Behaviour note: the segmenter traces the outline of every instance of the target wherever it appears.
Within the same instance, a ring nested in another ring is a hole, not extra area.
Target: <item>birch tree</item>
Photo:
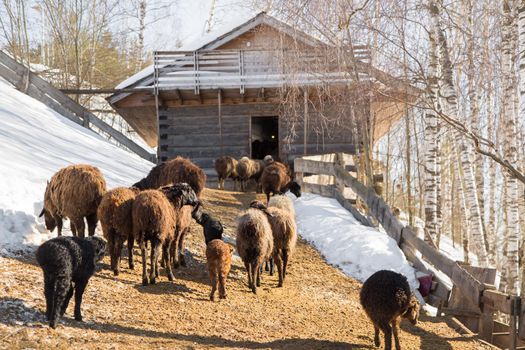
[[[484,238],[483,228],[478,198],[474,171],[466,141],[462,134],[455,129],[452,129],[453,136],[459,153],[459,160],[464,177],[465,191],[465,196],[468,203],[468,221],[470,222],[472,242],[474,242],[480,266],[488,266],[488,258],[486,248],[483,242]],[[440,7],[435,2],[431,0],[429,8],[432,21],[433,29],[437,39],[439,54],[439,60],[441,71],[441,77],[440,92],[443,97],[443,105],[442,107],[444,114],[451,116],[458,116],[457,98],[454,86],[452,65],[449,54],[448,45],[443,29],[440,16]]]

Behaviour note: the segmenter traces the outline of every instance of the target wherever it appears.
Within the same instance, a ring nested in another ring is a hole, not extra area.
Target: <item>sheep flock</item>
[[[221,300],[227,297],[226,286],[234,255],[234,246],[224,241],[225,226],[207,210],[201,198],[206,185],[206,176],[203,170],[186,158],[176,157],[153,167],[147,176],[132,185],[107,190],[103,174],[95,167],[84,164],[72,165],[58,170],[48,182],[44,195],[44,204],[40,216],[44,216],[46,228],[51,232],[56,228],[59,236],[44,243],[38,249],[36,255],[44,274],[44,292],[46,300],[46,316],[51,327],[55,328],[59,319],[65,312],[70,299],[75,295],[75,319],[81,321],[81,307],[82,295],[90,278],[96,271],[96,265],[106,253],[110,256],[110,268],[115,276],[119,275],[123,244],[127,242],[128,269],[135,269],[133,253],[135,243],[140,247],[142,267],[142,285],[155,284],[161,274],[158,259],[168,280],[174,281],[173,270],[185,265],[184,254],[184,239],[193,220],[202,227],[211,287],[210,300],[214,302],[217,289]],[[268,264],[273,275],[273,264],[277,265],[278,279],[277,287],[283,287],[298,238],[293,201],[283,193],[289,191],[297,197],[301,196],[300,185],[294,181],[291,168],[267,155],[263,160],[222,156],[215,160],[219,189],[224,190],[225,179],[232,179],[235,190],[247,191],[249,181],[254,181],[256,192],[266,194],[266,203],[255,200],[237,217],[235,249],[246,268],[248,287],[255,295],[261,283],[264,265]],[[419,305],[412,295],[404,277],[382,272],[366,281],[361,292],[361,302],[375,329],[375,345],[379,347],[379,329],[385,334],[385,347],[390,349],[392,333],[399,350],[398,330],[400,318],[407,318],[414,324],[419,314]],[[73,237],[61,237],[63,218],[70,219]],[[93,237],[99,219],[101,224],[103,238]],[[150,252],[149,274],[147,270],[148,248]],[[88,238],[85,233],[84,217],[88,227]]]

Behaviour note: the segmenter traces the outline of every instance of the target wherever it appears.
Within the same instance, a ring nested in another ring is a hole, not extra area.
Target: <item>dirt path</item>
[[[204,245],[201,228],[195,225],[186,242],[191,254],[188,267],[177,270],[175,283],[169,282],[163,274],[158,285],[142,287],[139,263],[134,272],[123,268],[119,277],[114,277],[108,269],[109,257],[104,258],[105,269],[92,278],[84,297],[83,308],[84,324],[72,320],[72,302],[60,326],[55,331],[45,325],[42,313],[45,307],[42,273],[30,256],[15,258],[0,257],[0,349],[13,349],[35,348],[40,349],[122,349],[126,348],[143,349],[161,348],[168,349],[220,348],[279,349],[373,349],[373,330],[358,302],[360,284],[324,262],[321,256],[307,243],[300,241],[292,260],[284,288],[276,288],[277,280],[265,274],[257,295],[253,295],[246,286],[246,275],[239,259],[235,259],[227,285],[228,299],[213,303],[208,300],[210,288],[205,266]],[[490,349],[476,340],[463,337],[447,326],[444,319],[424,318],[416,327],[403,322],[401,336],[402,349]],[[255,195],[207,190],[205,194],[206,205],[227,225],[229,233],[235,228],[234,219]],[[123,259],[123,267],[128,263]]]

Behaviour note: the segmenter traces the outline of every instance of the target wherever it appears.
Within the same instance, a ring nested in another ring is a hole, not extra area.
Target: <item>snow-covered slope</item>
[[[16,90],[8,83],[0,79],[0,252],[4,253],[8,250],[21,250],[38,244],[49,237],[43,225],[43,220],[36,218],[43,206],[43,196],[47,180],[60,168],[75,163],[86,163],[99,167],[105,176],[109,188],[122,185],[130,185],[145,175],[151,169],[152,164],[134,155],[111,144],[98,135],[72,122],[41,103]]]
[[[328,263],[338,266],[344,273],[359,280],[364,281],[375,272],[383,269],[396,271],[406,276],[412,289],[419,288],[419,283],[415,277],[415,272],[394,240],[385,233],[374,228],[363,226],[345,209],[334,199],[306,193],[296,200],[293,194],[289,196],[294,202],[299,233],[301,237],[312,243],[325,257]]]

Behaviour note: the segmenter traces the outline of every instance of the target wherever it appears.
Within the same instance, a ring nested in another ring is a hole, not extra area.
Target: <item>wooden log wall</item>
[[[295,160],[296,173],[298,171],[299,181],[305,185],[306,190],[321,194],[328,191],[304,182],[304,173],[326,174],[335,176],[337,187],[348,186],[356,196],[362,199],[368,207],[370,213],[383,227],[389,236],[395,239],[407,258],[419,270],[434,273],[438,272],[446,275],[453,283],[452,294],[448,287],[438,279],[437,285],[433,287],[431,302],[438,302],[440,311],[456,316],[461,319],[472,332],[477,333],[480,338],[503,349],[525,349],[525,305],[520,297],[496,291],[494,285],[496,274],[495,269],[474,267],[462,264],[452,260],[427,243],[416,234],[413,229],[400,223],[384,200],[377,195],[373,189],[365,186],[349,173],[347,163],[343,160],[348,156],[344,154],[338,154],[327,161],[322,161],[320,156],[299,158]],[[509,315],[510,324],[503,324],[495,320],[497,312]],[[357,210],[350,205],[352,214]]]

